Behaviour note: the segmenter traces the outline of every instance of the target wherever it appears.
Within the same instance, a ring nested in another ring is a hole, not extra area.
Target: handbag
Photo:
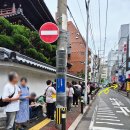
[[[9,102],[4,102],[1,96],[0,101],[0,107],[4,107],[8,105],[9,104],[11,103]],[[8,98],[12,98],[14,96],[15,92],[15,87],[14,89],[14,93],[12,95],[8,96]]]
[[[44,101],[46,104],[46,93],[49,87],[48,87],[45,92],[44,95]]]

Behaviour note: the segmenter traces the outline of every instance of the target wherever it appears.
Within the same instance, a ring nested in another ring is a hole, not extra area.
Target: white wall
[[[44,93],[45,89],[47,86],[46,87],[46,82],[48,79],[53,80],[56,78],[56,75],[53,73],[46,71],[38,69],[37,69],[23,65],[13,63],[5,62],[1,62],[0,60],[0,95],[2,94],[3,88],[7,81],[8,81],[7,77],[9,72],[12,71],[16,71],[20,76],[20,77],[24,76],[27,77],[28,81],[28,85],[30,89],[30,92],[34,92],[37,93],[38,96]],[[71,78],[69,77],[68,80],[70,81],[75,80],[77,79]]]

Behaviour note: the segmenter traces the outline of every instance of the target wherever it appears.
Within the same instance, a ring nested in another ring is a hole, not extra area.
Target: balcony
[[[91,57],[89,55],[88,60],[88,64],[91,64]]]
[[[15,14],[16,12],[15,4],[13,4],[12,8],[10,8],[0,9],[0,16],[3,16]]]
[[[88,53],[89,57],[91,54],[91,50],[92,49],[88,48]]]
[[[91,68],[92,67],[88,66],[88,73],[91,72]]]

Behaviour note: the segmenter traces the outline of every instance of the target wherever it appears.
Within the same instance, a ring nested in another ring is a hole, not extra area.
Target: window
[[[81,52],[81,55],[85,55],[85,52]]]

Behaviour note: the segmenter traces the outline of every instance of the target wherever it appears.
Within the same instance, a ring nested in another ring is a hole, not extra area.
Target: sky
[[[107,36],[106,34],[106,55],[105,53],[106,57],[111,49],[115,49],[118,47],[118,43],[119,37],[118,39],[118,34],[120,27],[120,25],[130,23],[130,0],[109,0],[108,13]],[[85,28],[86,24],[86,17],[85,0],[68,0],[68,5],[71,11],[83,37],[86,37],[86,32]],[[92,28],[93,35],[95,43],[96,49],[96,51],[97,53],[100,47],[100,42],[99,23],[99,9],[98,0],[90,0],[90,20]],[[101,50],[103,50],[105,35],[106,14],[106,10],[107,0],[100,0],[101,20],[101,43]],[[57,0],[44,0],[53,16],[55,19],[55,13],[57,10]],[[89,31],[89,46],[94,53],[93,41],[92,43],[91,36],[91,31]],[[69,12],[68,15],[68,20],[72,20],[73,21],[71,17],[69,16]],[[78,1],[81,9],[81,13],[78,4]],[[82,16],[81,14],[82,11]],[[83,14],[83,19],[82,17]]]

